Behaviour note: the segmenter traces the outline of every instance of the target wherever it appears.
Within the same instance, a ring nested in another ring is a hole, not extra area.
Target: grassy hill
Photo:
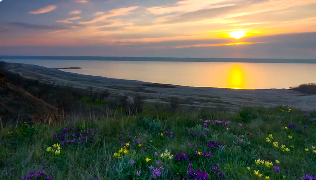
[[[73,122],[64,122],[56,126],[52,126],[24,124],[17,127],[8,127],[1,129],[0,138],[0,179],[20,179],[26,176],[38,175],[45,179],[49,175],[54,179],[179,179],[238,179],[242,180],[253,179],[284,179],[288,180],[311,179],[309,175],[316,175],[316,137],[315,128],[316,112],[310,112],[282,107],[268,109],[260,108],[246,108],[238,112],[230,113],[213,110],[198,111],[188,114],[181,114],[177,113],[165,115],[160,112],[154,115],[142,113],[136,116],[131,116],[116,118],[106,118],[97,121],[85,120]]]

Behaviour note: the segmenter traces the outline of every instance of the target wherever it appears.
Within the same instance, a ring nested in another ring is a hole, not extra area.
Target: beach
[[[145,98],[145,102],[150,103],[168,103],[168,99],[171,97],[176,97],[181,99],[181,105],[188,106],[222,108],[229,110],[238,110],[243,107],[274,107],[279,105],[306,110],[315,110],[316,104],[316,95],[308,95],[295,91],[287,89],[268,89],[248,90],[236,89],[216,88],[194,87],[172,85],[168,85],[131,80],[117,79],[79,74],[66,72],[57,69],[53,69],[35,65],[13,63],[9,63],[8,70],[12,72],[17,73],[27,78],[36,79],[46,83],[54,83],[55,85],[68,86],[85,89],[92,87],[94,91],[98,91],[107,90],[111,93],[122,95],[132,95],[137,93]]]

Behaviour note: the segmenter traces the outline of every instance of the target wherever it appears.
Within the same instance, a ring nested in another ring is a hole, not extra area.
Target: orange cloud
[[[105,13],[103,12],[97,12],[93,15],[96,16],[103,15]]]
[[[185,48],[198,47],[211,47],[224,46],[228,46],[243,45],[260,44],[266,43],[264,42],[240,42],[238,43],[234,43],[218,44],[196,44],[192,45],[176,46],[161,46],[147,47],[143,47],[143,49],[168,49],[172,48],[179,49]]]
[[[138,6],[133,6],[135,7],[121,8],[112,10],[105,14],[101,16],[95,18],[89,21],[83,21],[78,24],[89,24],[97,22],[103,21],[110,17],[122,16],[130,14],[130,12],[138,8]],[[95,16],[97,13],[101,14],[101,12],[97,12],[96,14],[95,12]]]
[[[72,23],[69,21],[81,19],[81,17],[71,17],[73,18],[69,18],[62,20],[58,20],[55,22],[68,23]]]
[[[90,1],[86,0],[75,0],[76,3],[88,3]]]
[[[55,5],[49,5],[51,6],[47,6],[34,11],[28,12],[31,14],[40,14],[49,12],[54,10],[58,7]]]
[[[68,13],[72,15],[75,14],[79,14],[83,11],[78,10],[75,10],[70,12]]]

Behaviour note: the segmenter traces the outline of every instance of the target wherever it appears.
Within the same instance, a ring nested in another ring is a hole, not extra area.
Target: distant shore
[[[231,110],[237,110],[245,106],[256,107],[274,107],[280,105],[288,106],[294,108],[298,108],[306,110],[316,110],[316,95],[307,95],[296,91],[285,89],[269,89],[247,90],[240,90],[220,88],[206,88],[171,85],[155,83],[151,83],[133,80],[126,80],[79,74],[66,72],[56,69],[52,69],[34,65],[12,63],[8,63],[8,70],[21,75],[27,78],[38,79],[45,83],[54,83],[55,85],[70,86],[86,89],[87,88],[92,88],[97,91],[107,90],[112,93],[123,95],[124,94],[133,94],[137,93],[144,97],[148,103],[167,103],[171,97],[177,97],[181,99],[181,104],[186,106],[209,107],[219,107]]]
[[[65,67],[63,68],[49,68],[52,69],[83,69],[80,67]]]
[[[253,58],[192,58],[188,57],[186,58],[164,57],[113,57],[91,56],[7,56],[3,55],[2,57],[0,54],[0,62],[2,58],[3,59],[8,59],[8,60],[12,59],[43,60],[84,60],[89,61],[87,60],[109,61],[153,61],[176,62],[232,62],[255,63],[311,63],[316,64],[316,59],[263,59],[257,58],[259,59]]]

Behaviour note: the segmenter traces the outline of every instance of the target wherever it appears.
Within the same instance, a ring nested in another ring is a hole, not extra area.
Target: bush
[[[310,94],[316,94],[316,84],[314,83],[311,83],[307,84],[303,84],[296,87],[291,87],[290,89],[303,93]]]

